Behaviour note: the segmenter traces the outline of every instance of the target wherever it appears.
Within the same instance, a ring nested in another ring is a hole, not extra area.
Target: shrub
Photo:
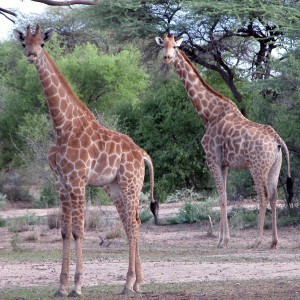
[[[151,212],[149,207],[148,207],[144,209],[140,212],[139,216],[140,216],[141,223],[144,223],[150,220],[153,216],[153,214]]]
[[[0,193],[0,210],[4,210],[6,206],[8,201],[7,200],[7,196],[4,194]]]
[[[208,198],[208,200],[204,202],[197,203],[193,203],[189,200],[184,202],[184,203],[183,207],[179,209],[179,211],[175,217],[171,217],[166,219],[166,222],[170,224],[194,223],[199,222],[207,221],[209,218],[208,216],[210,216],[213,222],[218,221],[219,217],[219,213],[212,209],[215,205],[216,207],[216,200],[214,199]]]
[[[97,209],[87,209],[85,213],[85,225],[84,225],[86,230],[98,230],[104,227],[105,223],[103,219],[103,215],[101,215],[101,212]]]
[[[59,204],[58,203],[55,190],[54,189],[52,186],[47,184],[47,185],[44,186],[38,199],[34,199],[32,205],[33,203],[33,207],[38,208],[46,208],[55,207]]]
[[[57,211],[47,215],[47,222],[49,229],[56,229],[60,228],[61,213],[59,209]]]
[[[120,221],[116,223],[113,229],[106,234],[106,239],[114,239],[122,237],[125,233],[123,227],[122,222]]]
[[[24,216],[15,218],[8,221],[9,230],[15,233],[21,232],[28,231],[31,225],[34,225],[38,224],[39,220],[39,218],[33,213],[27,212]]]
[[[7,223],[8,222],[4,219],[0,217],[0,227],[6,227]]]
[[[102,189],[104,188],[95,187],[91,187],[87,186],[86,189],[86,201],[91,203],[93,205],[110,205],[112,202],[110,198],[107,193]]]

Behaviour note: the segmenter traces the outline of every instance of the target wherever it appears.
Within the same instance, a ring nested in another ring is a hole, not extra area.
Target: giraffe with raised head
[[[164,39],[156,37],[157,44],[163,47],[163,57],[166,64],[173,63],[176,71],[181,79],[192,103],[204,123],[206,130],[201,142],[206,154],[206,162],[214,178],[219,196],[220,214],[220,230],[218,247],[227,247],[230,239],[227,211],[227,202],[226,183],[228,168],[243,169],[249,169],[254,181],[259,200],[258,234],[253,246],[257,247],[262,241],[265,216],[267,206],[269,202],[272,210],[272,241],[271,248],[277,249],[278,240],[276,214],[277,190],[278,179],[282,161],[282,149],[286,157],[288,177],[287,182],[287,188],[290,200],[293,194],[292,181],[290,174],[289,152],[285,143],[272,127],[253,122],[244,117],[233,102],[216,91],[204,81],[195,67],[184,53],[178,47],[182,44],[182,39],[175,41],[174,35],[165,34]]]
[[[80,296],[83,282],[83,258],[82,247],[84,231],[84,218],[85,186],[100,186],[106,190],[116,207],[121,219],[129,242],[129,265],[123,293],[134,291],[139,292],[143,277],[138,245],[138,234],[140,222],[138,210],[140,193],[143,185],[145,169],[144,160],[147,164],[150,172],[150,207],[157,223],[158,204],[153,197],[154,172],[150,156],[141,148],[135,144],[131,138],[126,135],[106,128],[98,123],[94,115],[76,96],[48,53],[43,48],[44,44],[52,37],[53,29],[42,33],[38,24],[34,33],[32,33],[28,24],[25,35],[18,30],[14,30],[14,35],[24,48],[28,62],[34,65],[37,71],[53,123],[56,136],[55,142],[50,150],[48,158],[51,168],[54,172],[56,179],[56,189],[61,205],[62,212],[61,223],[61,231],[63,242],[63,253],[59,287],[55,294],[57,296],[67,295],[67,286],[69,278],[69,262],[71,235],[75,242],[76,266],[74,281],[74,288],[68,296]]]

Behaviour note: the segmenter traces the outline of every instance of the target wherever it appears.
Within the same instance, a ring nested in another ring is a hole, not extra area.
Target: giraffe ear
[[[176,41],[176,45],[178,48],[181,44],[183,40],[183,38],[180,39]]]
[[[155,39],[157,44],[160,46],[163,46],[163,39],[159,37],[156,37]]]
[[[14,29],[13,32],[14,35],[19,42],[23,43],[25,39],[25,38],[24,34],[20,31],[16,29]]]
[[[44,32],[42,38],[43,36],[43,41],[46,42],[50,40],[54,32],[54,31],[53,29],[49,29],[51,30],[46,30],[48,31]]]

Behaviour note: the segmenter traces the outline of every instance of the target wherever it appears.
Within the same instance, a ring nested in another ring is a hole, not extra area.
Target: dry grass
[[[120,238],[125,235],[125,234],[122,223],[121,221],[120,221],[115,224],[114,228],[106,234],[106,239],[113,239]]]
[[[52,213],[47,215],[47,221],[49,229],[56,229],[60,228],[60,225],[61,213],[60,209],[56,209],[58,210]]]

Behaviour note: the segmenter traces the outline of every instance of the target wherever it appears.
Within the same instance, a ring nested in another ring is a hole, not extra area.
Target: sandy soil
[[[257,230],[251,229],[244,230],[236,229],[231,231],[230,249],[217,249],[217,228],[213,228],[215,236],[207,236],[207,229],[205,225],[193,224],[166,226],[156,226],[152,224],[142,224],[140,232],[140,241],[142,260],[145,278],[145,283],[155,282],[160,283],[182,283],[200,281],[223,281],[234,280],[242,282],[246,280],[288,280],[300,279],[300,227],[279,228],[280,244],[277,251],[270,250],[271,236],[271,230],[265,230],[265,240],[257,250],[249,247],[254,241]],[[20,246],[26,251],[32,251],[32,259],[14,259],[4,258],[0,260],[0,289],[15,286],[20,287],[57,284],[60,271],[60,258],[51,258],[35,259],[35,252],[60,251],[61,247],[60,233],[58,229],[48,230],[44,229],[38,241],[32,242],[26,241],[27,232],[20,233]],[[123,284],[127,270],[127,242],[124,236],[120,238],[108,241],[105,236],[109,229],[104,227],[99,230],[86,232],[84,247],[85,258],[84,267],[84,276],[85,286],[97,285],[103,283],[112,284]],[[12,252],[11,241],[15,235],[6,228],[0,228],[1,240],[0,245],[2,254]],[[181,205],[161,205],[160,217],[175,213]],[[98,211],[108,219],[112,219],[116,217],[115,207],[103,207]],[[0,216],[7,218],[18,216],[28,212],[28,210],[1,211]],[[38,215],[46,215],[52,212],[48,210],[33,210]],[[74,260],[71,264],[71,278],[74,273]],[[100,235],[104,242],[100,246]]]

